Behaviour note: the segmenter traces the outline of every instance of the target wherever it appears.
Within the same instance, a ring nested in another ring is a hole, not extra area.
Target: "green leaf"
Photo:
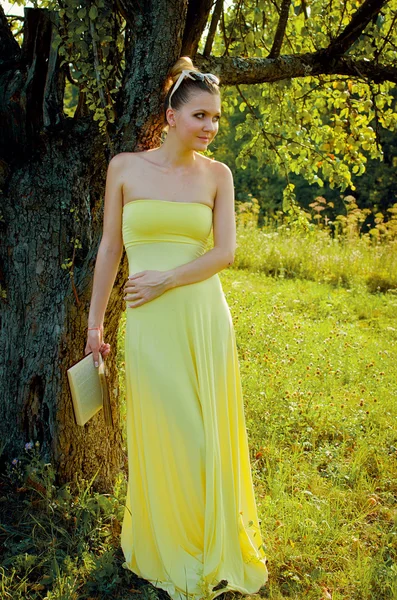
[[[92,5],[89,12],[89,16],[91,20],[95,20],[96,19],[98,15],[98,11],[96,6],[94,5]]]

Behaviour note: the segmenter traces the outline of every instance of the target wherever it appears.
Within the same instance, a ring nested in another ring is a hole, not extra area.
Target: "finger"
[[[129,304],[130,309],[131,308],[133,308],[143,305],[145,302],[145,300],[141,300],[141,301],[136,302],[132,304]]]
[[[130,293],[126,295],[124,299],[128,302],[128,301],[132,301],[137,300],[140,296],[138,291],[134,292],[136,293]]]
[[[128,280],[132,280],[137,278],[140,277],[145,274],[145,271],[141,271],[143,272],[139,272],[135,274],[129,276],[128,279]]]
[[[124,290],[124,295],[130,294],[137,290],[137,289],[136,285],[132,286],[127,286]]]

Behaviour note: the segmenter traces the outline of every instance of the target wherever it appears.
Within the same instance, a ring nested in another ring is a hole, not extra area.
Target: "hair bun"
[[[188,56],[181,56],[169,71],[169,76],[168,76],[171,85],[169,87],[175,83],[181,74],[182,70],[190,70],[199,71],[199,69],[193,65],[192,59]]]

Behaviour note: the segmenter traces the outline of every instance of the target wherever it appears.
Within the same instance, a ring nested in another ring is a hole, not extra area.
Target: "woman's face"
[[[168,117],[170,125],[174,125],[173,128],[184,145],[195,150],[205,150],[217,134],[219,126],[219,119],[221,115],[221,99],[219,94],[212,94],[203,90],[199,90],[191,96],[190,100],[179,109],[174,111],[169,109]]]

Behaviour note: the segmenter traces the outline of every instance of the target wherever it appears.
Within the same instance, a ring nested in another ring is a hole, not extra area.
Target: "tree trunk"
[[[93,487],[99,491],[109,491],[121,469],[126,473],[126,456],[123,449],[119,412],[119,387],[115,361],[118,326],[121,312],[125,307],[122,291],[128,275],[125,251],[104,320],[104,340],[111,344],[112,351],[106,361],[114,426],[114,431],[106,429],[101,410],[84,427],[76,426],[66,370],[84,355],[87,324],[96,256],[102,233],[104,185],[108,161],[111,157],[92,117],[79,110],[78,119],[65,118],[63,111],[64,74],[51,42],[56,14],[42,9],[25,9],[24,42],[22,49],[7,33],[4,14],[0,6],[0,183],[1,203],[0,226],[0,282],[1,288],[0,339],[2,360],[0,366],[0,442],[3,463],[22,453],[25,442],[39,439],[43,452],[43,459],[53,464],[58,476],[58,483],[91,478],[100,469]],[[175,12],[168,9],[166,0],[140,3],[141,12],[135,16],[133,40],[126,41],[126,66],[113,137],[110,141],[114,152],[157,146],[161,132],[162,86],[168,69],[180,55],[188,2],[175,2]],[[132,10],[126,1],[123,9]]]

